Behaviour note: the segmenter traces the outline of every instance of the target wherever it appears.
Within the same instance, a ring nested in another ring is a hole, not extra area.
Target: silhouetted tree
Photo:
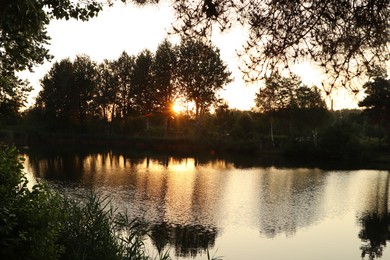
[[[26,103],[28,94],[33,89],[29,86],[27,81],[23,81],[19,79],[12,73],[5,76],[0,76],[0,121],[8,122],[12,121],[17,118],[19,111]]]
[[[67,19],[71,18],[83,20],[84,21],[96,16],[101,9],[102,5],[99,1],[89,0],[88,2],[64,0],[26,0],[22,1],[2,0],[0,3],[0,111],[1,118],[6,114],[11,115],[18,111],[25,101],[28,93],[31,89],[26,82],[19,80],[15,73],[27,69],[31,70],[34,65],[41,64],[46,60],[51,58],[47,48],[50,38],[47,31],[47,27],[50,21],[54,19]]]
[[[288,126],[290,137],[293,135],[294,126],[300,126],[301,130],[308,127],[313,132],[313,136],[317,135],[315,130],[325,119],[327,110],[325,102],[321,96],[319,89],[315,87],[310,88],[302,84],[300,78],[294,75],[291,77],[282,77],[279,73],[275,73],[266,78],[265,87],[259,90],[256,96],[255,100],[257,108],[262,112],[270,116],[271,124],[271,136],[273,129],[272,122],[274,118],[284,118],[288,120]]]
[[[182,42],[179,47],[178,80],[183,89],[183,92],[187,100],[195,102],[195,115],[197,119],[209,109],[211,105],[217,101],[216,93],[232,80],[230,78],[231,73],[229,72],[226,64],[221,59],[219,49],[205,44],[199,41],[187,40]]]
[[[298,88],[301,84],[300,79],[296,76],[290,77],[292,78],[282,77],[279,73],[275,73],[268,77],[267,76],[265,83],[265,87],[259,90],[259,93],[257,93],[255,98],[256,106],[261,112],[266,113],[282,112],[292,106],[294,102],[294,90]]]
[[[50,38],[46,29],[49,23],[53,19],[65,19],[67,20],[71,18],[78,19],[85,21],[97,15],[102,8],[102,4],[95,0],[83,1],[57,0],[30,0],[18,1],[4,0],[0,2],[0,71],[4,71],[10,73],[27,69],[31,69],[34,65],[43,63],[44,60],[51,58],[47,48]]]
[[[119,87],[118,84],[118,78],[116,74],[114,74],[115,68],[114,63],[108,60],[105,60],[97,66],[98,74],[96,85],[96,91],[93,104],[94,108],[95,114],[101,117],[106,121],[112,120],[115,116],[115,111],[117,104],[117,95]]]
[[[152,77],[151,69],[153,62],[153,54],[149,50],[145,50],[137,56],[135,60],[134,69],[131,75],[131,80],[132,88],[130,92],[133,103],[134,109],[137,114],[144,115],[151,113],[155,111],[155,90]]]
[[[165,40],[158,46],[152,66],[153,85],[155,89],[155,110],[163,114],[165,118],[165,133],[167,133],[169,126],[170,118],[173,113],[172,107],[176,99],[178,99],[179,90],[177,82],[177,52],[175,47],[171,43]]]
[[[378,125],[383,127],[388,128],[388,134],[390,134],[390,80],[386,79],[387,75],[377,75],[371,80],[367,82],[363,85],[364,91],[365,89],[366,96],[363,100],[358,103],[360,107],[364,108],[364,114],[371,119],[371,121]]]
[[[113,62],[113,72],[115,76],[115,80],[117,81],[117,90],[115,94],[116,95],[114,99],[115,100],[114,105],[113,112],[115,113],[115,117],[120,118],[126,118],[129,114],[133,113],[134,107],[133,109],[133,104],[131,99],[132,93],[131,95],[132,89],[132,76],[135,64],[135,56],[130,56],[124,51],[117,60]]]
[[[37,98],[37,106],[44,112],[48,119],[55,120],[64,126],[67,124],[83,126],[84,122],[88,116],[92,114],[91,109],[96,83],[96,68],[94,63],[86,56],[77,56],[74,62],[67,59],[55,63],[49,72],[45,75],[41,81],[42,89]]]

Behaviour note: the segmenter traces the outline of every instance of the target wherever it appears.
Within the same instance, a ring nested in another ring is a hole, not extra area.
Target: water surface
[[[325,169],[303,166],[282,166],[275,161],[264,162],[264,158],[253,158],[239,161],[210,157],[204,158],[169,156],[140,156],[124,152],[52,152],[45,153],[28,151],[24,154],[25,160],[25,169],[32,179],[37,178],[46,180],[52,185],[70,193],[86,191],[92,187],[100,193],[109,194],[113,202],[118,208],[127,210],[131,217],[142,217],[151,224],[154,236],[166,238],[173,259],[207,259],[205,250],[209,250],[212,255],[221,256],[225,259],[358,259],[365,258],[390,259],[390,254],[385,245],[390,238],[389,195],[389,172],[381,170],[360,169],[348,170],[329,167]],[[149,251],[154,252],[154,247],[150,246]]]

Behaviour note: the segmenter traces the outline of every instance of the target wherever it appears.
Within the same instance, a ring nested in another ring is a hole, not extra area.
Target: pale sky
[[[114,7],[104,9],[97,17],[86,22],[71,20],[52,21],[47,29],[51,39],[49,49],[54,58],[51,62],[35,67],[33,73],[27,72],[19,73],[21,77],[29,80],[34,89],[30,96],[29,105],[34,104],[34,99],[41,89],[39,81],[50,69],[53,62],[69,57],[73,59],[77,54],[88,54],[93,61],[100,62],[104,59],[117,59],[124,50],[131,55],[136,55],[144,49],[148,49],[153,52],[167,35],[174,17],[167,1],[162,1],[156,6],[138,7],[128,4],[116,3]],[[246,86],[238,67],[238,59],[236,55],[236,50],[240,49],[246,39],[245,31],[241,28],[233,28],[233,30],[221,35],[214,35],[212,39],[214,45],[221,49],[221,57],[227,64],[234,80],[219,93],[220,97],[228,101],[229,107],[245,110],[251,109],[254,105],[255,95],[262,83],[250,86]],[[310,86],[314,84],[319,85],[323,75],[306,64],[297,67],[296,73],[300,75],[304,83]],[[339,109],[347,107],[356,107],[356,101],[347,93],[340,93],[335,100],[334,108]]]

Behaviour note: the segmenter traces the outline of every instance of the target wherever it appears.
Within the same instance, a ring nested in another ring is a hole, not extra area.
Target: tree
[[[256,94],[255,102],[258,109],[262,112],[270,116],[271,126],[271,136],[273,136],[273,119],[277,117],[278,119],[286,118],[288,122],[289,135],[292,136],[293,132],[293,125],[302,133],[309,128],[313,135],[315,141],[316,143],[316,128],[322,123],[326,116],[326,105],[320,94],[319,89],[315,87],[310,88],[302,84],[300,78],[294,75],[290,77],[282,77],[279,73],[275,73],[266,78],[265,87]]]
[[[124,51],[117,60],[113,62],[113,71],[117,86],[117,90],[115,94],[113,106],[113,112],[116,115],[113,114],[112,118],[126,118],[130,114],[134,112],[133,104],[131,99],[132,91],[132,84],[131,80],[132,76],[135,66],[135,56],[130,56]]]
[[[153,84],[155,88],[156,94],[156,109],[160,112],[170,116],[172,109],[172,105],[178,97],[178,93],[179,91],[177,81],[177,61],[178,57],[176,49],[172,45],[171,43],[165,40],[158,46],[152,66]]]
[[[17,78],[13,73],[9,75],[4,77],[0,76],[0,121],[11,121],[17,117],[20,108],[23,107],[27,100],[27,96],[29,92],[33,89],[29,86],[27,81],[23,81]]]
[[[39,93],[36,100],[36,105],[43,113],[45,118],[51,120],[65,123],[64,120],[70,117],[70,103],[71,103],[69,95],[67,93],[73,84],[73,66],[72,62],[68,59],[64,59],[59,62],[55,62],[49,72],[45,75],[41,81],[42,90]]]
[[[145,50],[137,56],[135,60],[134,69],[131,76],[131,85],[132,83],[131,97],[133,104],[134,109],[138,114],[142,115],[146,115],[150,113],[154,112],[155,108],[155,96],[154,98],[155,91],[152,78],[151,69],[153,62],[153,54],[149,50]]]
[[[79,19],[84,21],[97,15],[102,8],[102,4],[94,0],[82,1],[60,0],[3,0],[0,4],[0,70],[12,73],[15,71],[20,71],[26,69],[31,69],[34,65],[43,63],[47,59],[51,58],[47,48],[50,38],[47,32],[46,27],[52,19],[68,19],[72,18]]]
[[[211,105],[217,101],[216,93],[231,81],[230,76],[231,74],[226,65],[221,59],[219,49],[205,44],[200,41],[188,40],[184,40],[179,47],[178,78],[179,83],[183,88],[183,93],[185,94],[187,101],[193,101],[195,104],[195,114],[197,119],[209,109]]]
[[[178,98],[179,90],[179,86],[177,83],[177,50],[171,43],[165,40],[158,46],[151,69],[153,78],[153,85],[155,89],[155,101],[156,111],[162,113],[165,118],[165,134],[169,133],[168,132],[170,123],[170,119],[174,113],[172,108],[174,103]]]
[[[88,56],[77,56],[73,63],[68,58],[55,63],[49,73],[45,75],[41,81],[42,89],[37,98],[37,104],[50,119],[57,120],[60,124],[78,125],[82,128],[86,119],[93,114],[91,106],[96,87],[96,76],[97,78],[96,64],[90,60]]]
[[[363,100],[359,102],[359,106],[364,108],[364,114],[368,116],[374,123],[381,126],[390,127],[390,81],[385,74],[377,75],[371,80],[367,82],[363,85],[364,91],[365,89],[366,96]]]
[[[329,91],[339,83],[346,87],[350,86],[348,82],[354,77],[359,76],[370,70],[372,66],[384,60],[389,60],[388,47],[390,40],[390,2],[386,0],[318,0],[303,1],[287,0],[276,1],[272,0],[202,0],[194,1],[172,0],[176,16],[173,31],[188,37],[200,36],[209,38],[217,27],[223,32],[237,24],[248,30],[247,42],[243,49],[239,52],[242,62],[241,68],[246,75],[245,79],[249,81],[260,79],[268,75],[270,71],[288,69],[295,63],[308,60],[323,68],[323,71],[333,78],[330,83]]]
[[[115,117],[116,101],[118,90],[118,77],[114,73],[114,62],[107,60],[105,60],[97,66],[98,74],[96,85],[96,93],[94,99],[94,108],[95,114],[101,117],[106,121],[111,121]]]
[[[282,77],[279,73],[275,73],[270,76],[266,78],[265,84],[265,88],[259,90],[259,93],[256,94],[255,102],[257,107],[261,112],[266,113],[270,113],[281,112],[288,109],[294,102],[294,89],[298,88],[301,84],[300,80],[296,75],[290,78]]]

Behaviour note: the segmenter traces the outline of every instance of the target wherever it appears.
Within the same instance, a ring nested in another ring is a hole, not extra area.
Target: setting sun
[[[176,102],[175,101],[172,105],[172,110],[175,114],[179,114],[182,113],[182,112],[184,108],[184,107]]]

